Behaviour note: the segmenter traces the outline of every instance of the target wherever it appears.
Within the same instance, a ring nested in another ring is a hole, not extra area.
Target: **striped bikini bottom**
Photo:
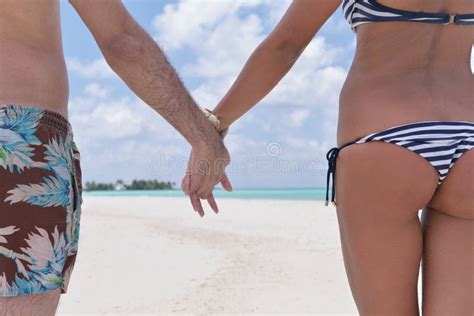
[[[335,198],[335,182],[336,162],[338,154],[343,148],[353,144],[358,144],[367,143],[371,141],[381,141],[398,145],[403,147],[419,155],[428,161],[438,171],[438,187],[446,177],[449,171],[464,152],[468,151],[474,147],[474,122],[460,121],[421,121],[418,122],[399,125],[377,132],[368,135],[357,139],[340,147],[331,148],[327,153],[328,166],[326,188],[326,199],[325,204],[328,205],[329,187],[330,179],[332,174],[332,196],[331,201],[333,205],[336,205]]]

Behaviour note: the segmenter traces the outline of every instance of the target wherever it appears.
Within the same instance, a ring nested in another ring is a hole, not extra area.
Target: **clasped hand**
[[[212,192],[216,184],[221,183],[223,187],[226,191],[232,191],[232,186],[225,172],[225,167],[230,163],[230,159],[228,151],[221,141],[213,144],[202,144],[193,146],[188,163],[185,175],[182,181],[182,190],[190,198],[194,211],[198,212],[201,217],[205,216],[201,202],[201,198],[207,200],[210,206],[217,215],[219,210]]]

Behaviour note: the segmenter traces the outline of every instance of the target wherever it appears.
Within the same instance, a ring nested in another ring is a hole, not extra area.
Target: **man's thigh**
[[[25,295],[13,297],[8,297],[0,298],[0,316],[50,316],[55,315],[59,301],[60,295],[60,288],[55,290],[33,295]]]

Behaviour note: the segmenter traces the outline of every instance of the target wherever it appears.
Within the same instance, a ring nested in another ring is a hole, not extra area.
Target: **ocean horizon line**
[[[232,192],[228,192],[221,188],[217,188],[212,192],[216,198],[256,199],[294,200],[325,200],[325,188],[321,187],[316,187],[314,188],[235,188]],[[121,190],[99,191],[84,191],[84,196],[97,196],[120,197],[128,196],[133,197],[141,196],[154,197],[187,197],[180,189],[170,189],[168,190]]]

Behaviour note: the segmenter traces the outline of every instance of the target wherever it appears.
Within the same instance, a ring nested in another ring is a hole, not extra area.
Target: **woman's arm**
[[[221,123],[220,128],[225,129],[269,93],[292,67],[305,48],[320,28],[334,12],[340,4],[342,0],[294,0],[282,19],[270,34],[257,48],[250,57],[236,80],[230,89],[212,112],[219,118]]]

